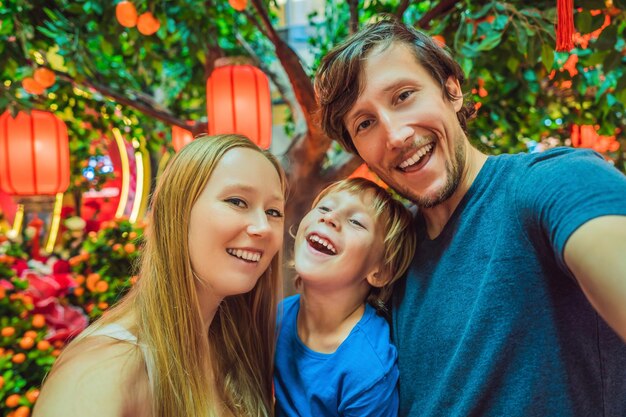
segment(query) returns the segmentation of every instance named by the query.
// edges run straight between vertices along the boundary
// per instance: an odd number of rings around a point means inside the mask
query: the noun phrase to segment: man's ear
[[[389,278],[387,274],[383,272],[378,268],[371,271],[366,277],[369,284],[374,287],[381,288],[389,282]]]
[[[449,96],[453,97],[451,101],[454,107],[455,112],[459,112],[463,105],[463,93],[459,83],[458,79],[451,75],[446,81],[445,86],[447,92],[448,92]]]

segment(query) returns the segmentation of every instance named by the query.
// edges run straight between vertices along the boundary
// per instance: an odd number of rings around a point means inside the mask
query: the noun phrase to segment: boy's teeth
[[[431,151],[433,144],[429,144],[421,148],[410,158],[401,163],[399,166],[400,169],[404,169],[415,164],[426,154]]]
[[[328,249],[333,253],[336,254],[336,250],[332,244],[328,241],[327,240],[316,235],[312,235],[309,239],[314,242],[316,242],[322,245]]]
[[[261,256],[259,253],[238,249],[227,249],[227,252],[232,255],[238,258],[246,260],[246,261],[257,262],[260,260]]]

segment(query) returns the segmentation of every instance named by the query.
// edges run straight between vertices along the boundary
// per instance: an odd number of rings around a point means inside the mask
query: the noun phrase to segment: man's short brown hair
[[[361,75],[367,55],[374,49],[378,47],[385,49],[394,43],[399,42],[409,46],[417,60],[441,87],[442,91],[449,100],[457,99],[447,89],[445,84],[450,75],[455,77],[462,86],[465,78],[462,69],[445,48],[436,43],[427,35],[403,24],[394,18],[387,18],[379,22],[367,26],[331,50],[322,60],[315,78],[315,89],[320,108],[321,122],[324,132],[331,138],[336,140],[349,152],[358,154],[351,137],[344,124],[344,119],[363,90],[365,81]],[[462,128],[466,132],[467,120],[475,114],[473,103],[466,103],[456,115]]]

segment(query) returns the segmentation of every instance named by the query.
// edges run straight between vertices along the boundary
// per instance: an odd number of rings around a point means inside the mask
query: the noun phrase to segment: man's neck
[[[462,199],[469,189],[487,160],[487,156],[470,146],[468,146],[465,160],[464,169],[458,187],[451,197],[445,201],[431,208],[419,208],[424,217],[428,236],[431,240],[436,238],[440,234]]]

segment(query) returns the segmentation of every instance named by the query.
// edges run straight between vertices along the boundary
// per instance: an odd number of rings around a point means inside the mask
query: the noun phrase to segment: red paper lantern
[[[272,122],[270,91],[268,78],[262,71],[252,65],[226,65],[215,69],[207,81],[207,99],[208,131],[209,135],[231,133],[238,133],[246,136],[263,149],[268,149],[271,144]]]
[[[181,128],[177,126],[172,126],[172,144],[176,153],[185,145],[193,141],[193,134],[189,131],[185,129]]]
[[[63,122],[51,113],[42,111],[33,110],[30,115],[21,111],[14,120],[7,110],[0,118],[0,188],[8,194],[24,196],[29,195],[53,195],[66,190],[69,184],[70,175],[69,168],[69,149],[67,128]]]

